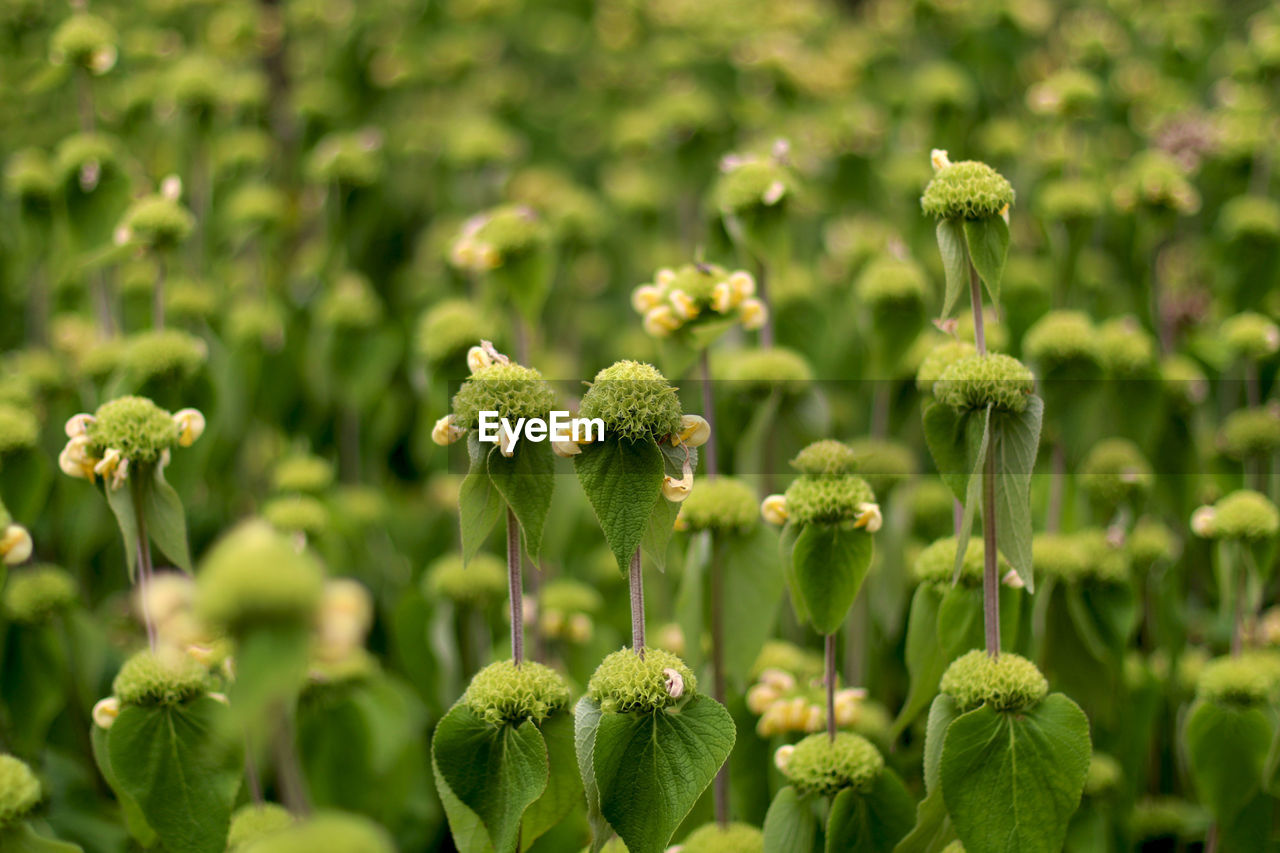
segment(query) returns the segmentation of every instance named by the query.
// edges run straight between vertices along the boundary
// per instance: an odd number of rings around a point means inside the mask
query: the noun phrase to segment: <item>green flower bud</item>
[[[954,362],[943,374],[934,387],[934,393],[938,400],[959,411],[982,408],[990,404],[997,409],[1018,412],[1024,411],[1034,390],[1034,376],[1028,368],[1016,359],[1002,354],[990,353],[986,355],[973,355]]]
[[[1080,471],[1084,488],[1094,500],[1107,507],[1113,507],[1123,504],[1132,505],[1149,493],[1154,484],[1154,475],[1150,465],[1134,443],[1126,439],[1114,438],[1103,440],[1094,445],[1081,464]]]
[[[214,158],[217,169],[223,173],[254,170],[269,165],[272,152],[272,140],[269,134],[256,128],[241,128],[223,132],[214,142]]]
[[[181,277],[168,282],[165,289],[166,310],[170,316],[186,320],[198,321],[211,319],[219,308],[219,294],[211,284],[206,281]]]
[[[976,354],[976,347],[967,341],[948,339],[929,350],[920,363],[916,376],[916,388],[922,393],[932,394],[936,383],[950,366],[956,362]]]
[[[288,827],[245,843],[236,853],[312,853],[322,850],[326,853],[395,853],[395,845],[382,827],[366,817],[336,812],[321,812]]]
[[[999,215],[1014,202],[1015,194],[1011,184],[990,166],[976,161],[961,161],[946,165],[937,171],[927,186],[921,199],[922,208],[925,214],[936,219],[985,219]]]
[[[296,819],[286,808],[274,803],[265,803],[259,804],[249,803],[236,810],[232,815],[227,843],[228,853],[237,853],[244,846],[292,826]]]
[[[549,236],[545,224],[532,208],[521,205],[503,205],[472,218],[464,224],[462,233],[452,247],[451,260],[455,266],[480,272],[509,265],[536,253],[545,247]]]
[[[103,19],[93,14],[78,12],[62,22],[54,32],[50,46],[50,58],[56,65],[65,63],[88,69],[96,73],[104,73],[115,63],[117,36],[115,30]]]
[[[790,395],[797,395],[803,392],[813,380],[813,370],[803,356],[792,350],[780,347],[773,347],[717,353],[712,362],[715,377],[722,381],[734,383],[734,387],[741,392],[752,393],[777,391]]]
[[[192,658],[180,652],[159,653],[145,650],[135,654],[126,661],[113,682],[112,691],[122,704],[144,706],[181,704],[204,694],[210,685],[208,671]]]
[[[1139,567],[1147,567],[1159,562],[1169,562],[1177,558],[1179,550],[1179,543],[1170,528],[1161,522],[1152,518],[1144,517],[1138,521],[1128,538],[1127,545],[1132,563]]]
[[[303,454],[298,454],[281,459],[275,466],[272,475],[272,488],[278,492],[317,493],[325,491],[333,482],[334,472],[332,463],[321,457]]]
[[[1136,803],[1130,821],[1130,829],[1135,842],[1166,838],[1190,839],[1203,837],[1211,819],[1202,807],[1182,799],[1169,796],[1144,797]]]
[[[365,331],[374,327],[382,317],[383,311],[382,304],[368,279],[359,273],[347,272],[339,276],[317,301],[316,316],[319,323],[326,328],[343,331]]]
[[[547,582],[542,586],[540,594],[540,606],[544,611],[553,610],[566,614],[577,613],[596,614],[603,608],[603,599],[598,591],[591,585],[569,578],[557,578]]]
[[[1197,362],[1187,356],[1176,354],[1162,360],[1160,367],[1160,376],[1163,387],[1170,399],[1180,407],[1186,409],[1192,408],[1202,402],[1207,396],[1209,388],[1207,377]]]
[[[1100,363],[1111,376],[1119,378],[1144,378],[1151,375],[1156,363],[1157,349],[1155,341],[1131,315],[1107,320],[1098,327],[1098,355]]]
[[[1250,409],[1242,409],[1231,412],[1224,421],[1219,438],[1222,447],[1232,458],[1241,459],[1268,455],[1280,448],[1280,410],[1273,406]]]
[[[1112,193],[1113,202],[1121,212],[1130,212],[1140,206],[1157,213],[1168,212],[1179,215],[1190,215],[1198,211],[1201,204],[1200,195],[1188,179],[1184,168],[1174,156],[1157,148],[1141,152],[1130,160],[1128,168],[1120,177]]]
[[[860,300],[873,309],[887,311],[915,311],[923,307],[928,287],[924,272],[916,262],[908,260],[900,260],[891,256],[883,256],[870,262],[855,282],[855,290]]]
[[[973,83],[965,69],[956,63],[948,61],[925,62],[914,70],[907,88],[912,94],[913,102],[936,109],[946,108],[967,111],[974,105],[977,94]]]
[[[539,663],[527,661],[517,667],[513,661],[505,660],[488,665],[474,676],[462,699],[475,714],[491,724],[513,723],[518,725],[528,718],[539,724],[552,713],[569,705],[570,691],[565,679],[553,669]]]
[[[1048,682],[1032,662],[1018,655],[1005,652],[994,659],[981,650],[972,650],[954,661],[942,676],[940,691],[951,696],[961,710],[967,711],[988,703],[996,711],[1015,711],[1033,708],[1048,694]]]
[[[1200,673],[1197,683],[1197,696],[1201,699],[1219,704],[1245,706],[1263,704],[1274,698],[1280,686],[1280,658],[1273,653],[1254,652],[1235,657],[1221,657],[1208,662]]]
[[[743,823],[731,823],[723,827],[713,823],[697,828],[686,837],[681,845],[681,853],[764,853],[764,838],[760,829]]]
[[[132,238],[152,249],[161,251],[177,247],[189,237],[195,226],[195,219],[192,213],[175,200],[159,195],[145,197],[133,203],[125,213],[123,224]]]
[[[676,390],[654,366],[624,359],[598,372],[581,402],[578,416],[586,418],[602,418],[607,433],[619,435],[632,441],[649,438],[660,442],[668,436],[680,432],[682,410]]]
[[[856,459],[855,471],[865,479],[877,495],[887,494],[894,486],[914,475],[917,469],[914,455],[908,447],[895,441],[870,438],[850,440],[849,445]]]
[[[319,535],[329,528],[330,518],[328,508],[320,501],[311,495],[288,495],[269,500],[262,506],[261,514],[273,527],[283,532],[301,532],[311,536]]]
[[[1062,310],[1048,312],[1028,329],[1023,341],[1023,351],[1028,359],[1046,373],[1060,373],[1064,371],[1090,371],[1100,363],[1098,334],[1090,317],[1083,312]]]
[[[1269,243],[1280,240],[1280,205],[1275,200],[1263,196],[1245,195],[1230,200],[1221,207],[1217,224],[1219,231],[1227,241],[1251,241],[1259,243]]]
[[[775,209],[784,206],[794,192],[794,180],[789,169],[782,163],[772,158],[753,158],[746,159],[725,159],[731,167],[723,168],[712,190],[713,201],[717,209],[727,215],[742,216],[751,214],[764,208]]]
[[[786,511],[790,521],[799,524],[818,523],[836,523],[858,519],[865,510],[865,505],[875,503],[875,495],[865,480],[855,475],[810,476],[805,475],[796,479],[786,490]]]
[[[497,411],[499,418],[506,418],[512,423],[521,418],[546,418],[556,403],[555,392],[538,371],[515,363],[495,363],[473,371],[453,398],[454,417],[459,426],[469,429],[477,425],[481,411]],[[582,408],[585,417],[586,401],[584,397]]]
[[[1265,359],[1280,350],[1280,327],[1267,317],[1253,312],[1243,312],[1225,320],[1221,326],[1220,334],[1232,356],[1238,359]]]
[[[1046,183],[1038,192],[1036,205],[1042,217],[1050,222],[1078,222],[1096,219],[1104,212],[1105,196],[1101,186],[1092,181],[1080,179],[1062,179]]]
[[[694,531],[711,530],[746,532],[755,527],[759,521],[759,509],[755,490],[740,480],[730,477],[722,476],[705,480],[682,503],[676,524],[678,528]]]
[[[691,696],[696,692],[697,680],[693,673],[679,657],[664,650],[647,647],[643,659],[630,649],[623,649],[606,656],[588,682],[588,696],[607,712],[627,713],[632,712],[648,713],[673,706],[684,696]]]
[[[192,112],[208,114],[216,109],[223,98],[226,72],[221,63],[210,56],[187,52],[174,62],[167,75],[167,90],[178,104]]]
[[[1250,541],[1262,541],[1275,537],[1280,528],[1280,514],[1275,506],[1265,495],[1251,490],[1238,490],[1223,497],[1214,505],[1211,527],[1211,538]]]
[[[52,165],[46,152],[33,148],[27,148],[14,153],[5,164],[4,185],[6,194],[16,197],[28,204],[35,202],[45,202],[52,197],[55,189],[56,179]]]
[[[823,661],[820,655],[812,651],[781,640],[767,640],[751,668],[750,676],[752,680],[758,679],[761,673],[770,669],[777,669],[793,674],[798,682],[805,682],[821,674],[823,667]]]
[[[1101,96],[1102,88],[1098,79],[1086,71],[1073,68],[1066,68],[1056,72],[1043,81],[1030,87],[1027,96],[1028,105],[1033,112],[1050,115],[1068,115],[1077,116],[1088,112],[1097,104]]]
[[[12,755],[0,755],[0,829],[6,828],[16,823],[36,808],[42,797],[41,785],[27,764]]]
[[[860,793],[867,793],[884,770],[885,763],[882,755],[871,742],[859,735],[848,732],[837,732],[833,742],[826,733],[811,734],[798,742],[793,749],[778,756],[777,760],[783,773],[801,793],[813,793],[822,796],[833,795],[848,787]]]
[[[308,179],[316,183],[332,183],[355,187],[366,187],[374,185],[382,177],[383,163],[381,155],[382,141],[379,133],[367,130],[360,130],[352,132],[330,134],[319,141],[308,158],[306,168]]]
[[[1093,797],[1106,796],[1119,786],[1123,778],[1123,771],[1118,761],[1111,756],[1100,752],[1094,752],[1090,760],[1084,788],[1084,795]]]
[[[506,163],[517,159],[526,147],[523,138],[490,115],[478,112],[459,116],[445,125],[446,132],[443,138],[442,161],[459,170],[467,170],[494,163]]]
[[[1044,533],[1033,536],[1032,559],[1034,569],[1037,573],[1071,582],[1075,581],[1087,574],[1089,569],[1086,551],[1077,537],[1073,534],[1053,533]]]
[[[96,181],[90,186],[82,186],[81,181],[87,170],[105,173],[115,169],[118,163],[118,155],[117,144],[114,139],[100,134],[75,134],[65,138],[59,143],[56,153],[56,167],[64,185],[73,185],[88,192],[98,185]]]
[[[14,571],[3,591],[3,610],[6,617],[15,622],[31,624],[41,623],[72,607],[79,600],[79,592],[74,578],[64,570],[54,565],[39,565]]]
[[[263,520],[250,520],[240,524],[216,542],[204,558],[197,579],[197,612],[204,623],[233,635],[264,625],[310,625],[323,595],[324,570],[310,553],[299,551],[289,537],[274,530]]]
[[[30,410],[0,402],[0,456],[34,448],[38,444],[39,424],[35,416]]]
[[[86,433],[95,456],[100,458],[109,449],[118,449],[124,458],[136,462],[153,462],[159,459],[162,453],[177,443],[180,428],[172,415],[147,398],[127,395],[104,404],[97,409]]]
[[[423,314],[418,325],[416,340],[417,353],[430,363],[437,364],[455,356],[463,354],[480,340],[493,337],[494,330],[491,323],[486,321],[480,310],[468,300],[452,299],[439,302]]]
[[[491,554],[485,553],[476,554],[464,568],[460,554],[454,553],[439,558],[428,567],[424,576],[424,594],[430,599],[445,598],[459,605],[482,607],[504,596],[507,592],[507,574],[505,564]]]
[[[852,448],[836,440],[826,439],[811,443],[800,451],[790,464],[803,475],[812,477],[837,476],[855,473],[857,469],[858,457]]]
[[[957,540],[953,537],[945,537],[932,543],[920,552],[913,565],[913,572],[919,583],[928,583],[943,589],[950,588],[954,575]],[[982,586],[985,554],[984,543],[972,538],[967,546],[959,579],[961,585],[972,587]],[[1003,577],[1011,568],[1000,554],[998,566],[999,574]]]
[[[284,194],[276,188],[264,183],[250,183],[236,189],[228,198],[226,204],[227,218],[229,223],[238,228],[264,231],[279,225],[286,216],[288,203]]]
[[[121,365],[140,386],[158,380],[185,381],[197,375],[208,360],[208,345],[203,339],[184,331],[175,329],[164,329],[137,333],[127,338],[119,359]]]

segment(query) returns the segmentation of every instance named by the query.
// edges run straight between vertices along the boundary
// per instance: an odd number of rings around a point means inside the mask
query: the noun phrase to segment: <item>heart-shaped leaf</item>
[[[602,814],[599,787],[596,776],[594,751],[598,731],[603,712],[599,706],[587,696],[583,696],[575,706],[574,735],[577,760],[587,805],[587,814],[592,836],[591,853],[598,853],[611,836],[613,830]]]
[[[969,257],[984,283],[993,303],[999,306],[1001,281],[1007,256],[1010,237],[1008,225],[1000,215],[978,219],[964,219],[964,232],[969,251]]]
[[[561,822],[576,805],[582,803],[583,787],[575,757],[574,719],[567,711],[557,711],[537,725],[546,745],[549,763],[549,774],[546,788],[540,797],[529,806],[524,815],[521,837],[521,850],[527,849],[546,832]]]
[[[504,456],[495,445],[489,453],[487,466],[491,482],[514,513],[523,532],[525,545],[535,563],[539,560],[544,526],[551,504],[555,477],[553,452],[549,442],[524,442],[517,443],[510,458]]]
[[[180,497],[174,488],[167,482],[159,465],[154,465],[153,474],[146,483],[141,483],[143,513],[149,538],[156,544],[160,551],[177,566],[188,573],[192,572],[192,563],[189,551],[185,513]]]
[[[911,829],[915,821],[915,802],[893,769],[885,768],[874,782],[871,790],[864,794],[851,789],[842,790],[833,800],[827,824],[825,853],[889,853]]]
[[[655,442],[650,439],[633,441],[615,436],[606,436],[605,441],[587,444],[574,459],[576,473],[620,568],[624,572],[628,570],[631,558],[644,536],[661,495],[664,466],[663,456]]]
[[[773,853],[816,853],[822,849],[820,825],[814,809],[814,796],[801,796],[791,785],[779,790],[768,810],[764,824],[764,849]]]
[[[969,479],[972,468],[968,460],[966,450],[966,429],[968,417],[962,416],[948,404],[932,400],[923,405],[923,425],[926,442],[941,478],[958,501],[965,501]]]
[[[823,635],[837,632],[855,599],[870,567],[873,548],[871,535],[864,530],[841,524],[811,523],[802,526],[792,553],[794,576],[793,594],[804,602],[804,608],[814,629]]]
[[[1031,554],[1033,533],[1030,504],[1030,484],[1038,451],[1044,406],[1041,398],[1032,395],[1025,410],[1020,413],[998,412],[992,418],[990,446],[995,458],[996,479],[994,493],[996,505],[997,541],[999,550],[1018,573],[1029,593],[1035,593]]]
[[[1230,822],[1250,801],[1262,786],[1267,753],[1274,735],[1275,725],[1264,710],[1257,707],[1239,707],[1200,700],[1195,703],[1188,716],[1185,729],[1185,742],[1192,776],[1201,799],[1219,821]]]
[[[939,221],[936,230],[937,242],[943,262],[945,274],[945,291],[942,310],[940,316],[945,319],[950,315],[960,295],[968,284],[969,261],[966,246],[965,230],[961,220],[944,219]]]
[[[478,430],[470,430],[467,436],[467,445],[470,467],[460,486],[459,497],[459,508],[462,554],[465,566],[481,548],[501,515],[503,507],[503,498],[489,475],[487,456],[495,448],[491,444],[479,442]]]

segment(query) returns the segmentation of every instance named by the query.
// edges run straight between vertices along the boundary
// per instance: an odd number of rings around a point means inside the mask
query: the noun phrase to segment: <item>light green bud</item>
[[[677,523],[678,528],[694,531],[711,530],[746,532],[755,527],[760,519],[757,497],[755,491],[745,483],[732,477],[722,476],[706,480],[693,490],[681,505]]]
[[[480,670],[473,678],[462,699],[472,711],[487,722],[496,725],[511,723],[518,725],[528,718],[539,724],[555,711],[568,707],[570,700],[570,691],[564,678],[552,668],[528,660],[517,667],[512,660],[494,662]]]
[[[216,542],[204,558],[197,579],[197,612],[206,624],[234,635],[264,625],[310,626],[321,601],[325,571],[311,554],[297,549],[289,537],[272,529],[264,520],[250,520],[240,524]]]
[[[778,759],[783,773],[801,793],[813,793],[822,796],[834,795],[847,787],[861,793],[867,793],[884,770],[885,763],[883,757],[873,744],[862,736],[848,732],[837,732],[833,742],[825,732],[809,735],[796,744],[788,757]]]
[[[15,824],[33,810],[40,802],[42,795],[41,785],[28,765],[16,757],[9,755],[0,755],[0,830]]]
[[[112,691],[122,704],[145,706],[182,704],[204,694],[210,685],[208,671],[192,658],[178,651],[159,653],[145,650],[135,654],[125,662],[113,682]]]
[[[124,458],[137,462],[155,462],[167,450],[177,443],[180,430],[172,415],[147,398],[135,396],[126,396],[107,402],[97,409],[86,433],[96,457],[101,457],[107,449],[118,449]]]
[[[996,711],[1016,711],[1029,709],[1039,704],[1048,693],[1048,683],[1035,665],[1025,658],[1012,653],[1002,653],[994,659],[981,650],[972,650],[954,661],[943,675],[940,686],[941,692],[950,695],[963,712],[988,703]]]
[[[35,624],[43,622],[75,605],[79,598],[79,592],[74,578],[62,568],[51,565],[38,565],[12,572],[3,590],[3,608],[5,616],[14,622]]]
[[[668,436],[679,433],[682,415],[681,405],[675,389],[654,366],[633,361],[620,361],[598,372],[581,402],[578,416],[586,418],[602,418],[607,434],[616,434],[633,441],[649,438],[660,442]]]
[[[647,713],[673,706],[684,696],[691,696],[696,693],[697,681],[693,673],[679,657],[664,650],[648,647],[643,659],[630,649],[623,649],[606,656],[588,682],[588,694],[604,711],[623,713],[634,712]]]
[[[976,161],[960,161],[945,166],[937,171],[925,190],[920,202],[925,214],[936,219],[985,219],[999,215],[1014,202],[1015,194],[1011,184],[990,166]]]
[[[1019,413],[1025,410],[1034,391],[1034,376],[1028,368],[1016,359],[1002,354],[990,353],[986,355],[975,355],[960,359],[947,368],[934,387],[934,393],[938,400],[959,411],[983,408],[991,404],[997,409]]]
[[[683,840],[680,853],[764,853],[764,838],[760,829],[743,823],[731,823],[723,827],[713,822],[697,828]]]

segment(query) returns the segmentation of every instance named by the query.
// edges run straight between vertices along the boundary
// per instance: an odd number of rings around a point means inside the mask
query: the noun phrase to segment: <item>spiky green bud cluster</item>
[[[192,213],[175,200],[159,195],[151,195],[136,201],[125,213],[123,224],[131,233],[134,239],[155,250],[174,249],[189,237],[195,226],[195,219]]]
[[[621,713],[634,712],[647,713],[675,705],[682,698],[696,694],[697,680],[693,673],[679,657],[661,649],[646,647],[644,659],[627,648],[607,655],[588,681],[588,694],[604,711]],[[673,697],[667,687],[669,668],[680,675],[683,689],[680,697]]]
[[[231,819],[227,842],[227,853],[237,853],[243,846],[290,827],[294,824],[295,818],[286,808],[274,803],[264,803],[260,804],[248,803],[235,811]]]
[[[272,472],[272,488],[278,492],[316,493],[324,491],[333,483],[334,471],[332,463],[326,459],[314,455],[296,454],[282,459],[276,464]]]
[[[1219,704],[1248,706],[1266,703],[1272,699],[1280,688],[1280,658],[1273,653],[1253,652],[1234,657],[1223,657],[1209,661],[1200,672],[1197,684],[1197,696],[1201,699]]]
[[[751,668],[750,675],[753,680],[758,678],[763,671],[770,669],[777,669],[790,673],[795,676],[798,682],[803,682],[820,674],[823,668],[823,661],[820,655],[810,650],[782,640],[770,640],[765,643]]]
[[[954,339],[948,339],[929,350],[921,361],[916,373],[916,387],[920,392],[932,394],[935,384],[952,364],[965,358],[975,355],[977,351],[975,346],[970,342]]]
[[[204,366],[208,358],[208,345],[203,339],[184,331],[176,329],[160,329],[136,333],[128,338],[120,355],[120,366],[126,369],[133,380],[140,385],[159,379],[187,380],[196,375]]]
[[[856,292],[861,301],[875,309],[902,310],[922,305],[926,296],[927,284],[924,272],[917,263],[909,260],[900,260],[890,255],[875,259],[867,265],[855,283]]]
[[[570,691],[565,679],[552,668],[528,660],[518,667],[510,659],[487,665],[474,676],[462,699],[476,715],[494,725],[509,723],[519,724],[528,718],[539,724],[552,713],[568,706],[570,699]]]
[[[1142,378],[1150,375],[1156,363],[1157,355],[1156,342],[1131,315],[1110,319],[1100,324],[1097,330],[1098,342],[1098,355],[1100,363],[1111,376],[1119,378]]]
[[[54,32],[50,44],[51,58],[58,63],[62,62],[93,70],[102,51],[114,50],[117,38],[114,28],[102,18],[92,14],[80,12],[63,21]]]
[[[1154,475],[1150,465],[1135,443],[1123,438],[1111,438],[1097,442],[1082,461],[1079,473],[1083,480],[1083,487],[1095,501],[1110,507],[1126,504],[1131,505],[1148,494],[1154,484]]]
[[[804,476],[818,477],[851,474],[857,470],[858,458],[853,449],[844,443],[829,439],[814,442],[805,447],[789,463]]]
[[[1131,562],[1137,567],[1144,568],[1159,562],[1172,560],[1178,555],[1179,543],[1173,532],[1167,525],[1153,518],[1144,517],[1137,522],[1129,536],[1126,544],[1129,552]]]
[[[1220,441],[1223,448],[1232,458],[1241,459],[1268,455],[1280,447],[1280,409],[1270,406],[1250,409],[1241,409],[1231,412],[1226,418],[1221,429]]]
[[[569,578],[557,578],[544,584],[540,591],[540,605],[543,611],[557,611],[561,613],[582,613],[593,614],[599,612],[603,606],[603,600],[599,592],[591,585]]]
[[[920,64],[911,76],[907,89],[912,92],[913,102],[934,109],[948,108],[966,110],[972,106],[976,97],[975,87],[966,70],[955,62],[939,60]]]
[[[1112,193],[1112,198],[1117,208],[1127,213],[1139,206],[1158,212],[1170,212],[1180,215],[1190,215],[1199,210],[1201,203],[1200,194],[1188,179],[1184,168],[1173,155],[1158,149],[1149,149],[1131,158],[1128,168],[1120,178]]]
[[[696,829],[685,838],[681,846],[681,853],[764,853],[764,839],[761,830],[751,825],[740,823],[730,823],[723,827],[712,822]]]
[[[1238,490],[1223,497],[1215,504],[1211,529],[1213,538],[1230,540],[1261,541],[1275,537],[1280,528],[1280,513],[1275,505],[1263,494],[1250,490]]]
[[[837,732],[834,742],[824,733],[812,734],[798,742],[783,768],[783,774],[803,793],[813,793],[823,796],[835,794],[848,787],[860,793],[867,793],[884,769],[885,763],[883,757],[873,744],[862,736],[849,732]]]
[[[18,151],[9,158],[5,165],[4,184],[5,193],[25,201],[44,201],[52,197],[55,188],[56,178],[48,156],[39,149],[28,148]]]
[[[722,171],[713,189],[713,199],[717,209],[726,214],[740,215],[762,208],[776,208],[786,203],[794,189],[794,181],[789,169],[781,163],[771,158],[752,158],[743,161],[726,170]]]
[[[1227,319],[1222,323],[1220,334],[1232,356],[1238,358],[1264,359],[1280,351],[1280,329],[1275,322],[1260,314],[1253,312],[1243,312]]]
[[[30,813],[38,804],[42,796],[42,790],[39,781],[26,763],[11,755],[0,755],[0,830],[10,826]]]
[[[166,310],[171,316],[187,320],[203,320],[211,318],[219,308],[219,300],[220,294],[210,282],[204,280],[181,277],[168,282],[165,287]]]
[[[977,161],[959,161],[948,165],[937,171],[927,186],[921,199],[922,208],[925,214],[936,219],[984,219],[1000,215],[1003,210],[1014,202],[1015,193],[1010,183],[990,166]]]
[[[396,847],[384,829],[378,824],[366,817],[336,812],[315,814],[293,825],[265,835],[242,845],[235,853],[313,853],[322,849],[326,853],[395,853]]]
[[[453,398],[453,411],[460,426],[471,428],[478,424],[480,411],[497,412],[499,417],[509,419],[512,423],[521,418],[546,418],[556,403],[555,392],[538,370],[513,363],[497,363],[481,368],[472,373]]]
[[[803,356],[792,350],[781,347],[748,349],[727,353],[713,360],[716,378],[728,382],[736,383],[736,387],[745,392],[777,390],[786,394],[799,394],[813,381],[813,370]]]
[[[118,449],[125,458],[137,462],[155,462],[164,451],[172,447],[178,439],[179,429],[171,414],[147,398],[135,396],[125,396],[104,404],[96,410],[93,421],[88,428],[87,435],[95,456],[101,457],[108,448]]]
[[[935,384],[934,393],[939,401],[959,411],[965,411],[993,405],[997,409],[1019,413],[1025,410],[1034,389],[1035,381],[1033,372],[1014,357],[996,353],[974,355],[955,361]]]
[[[1100,185],[1090,180],[1067,178],[1046,183],[1037,193],[1037,206],[1042,216],[1048,221],[1073,222],[1096,219],[1103,213],[1105,206],[1105,196]]]
[[[1123,771],[1118,761],[1110,755],[1099,752],[1094,752],[1090,759],[1084,789],[1084,795],[1094,797],[1106,795],[1118,787],[1123,777]]]
[[[15,622],[31,624],[41,623],[73,606],[79,598],[78,588],[74,578],[62,568],[51,565],[39,565],[15,571],[11,574],[3,591],[3,610],[6,617]]]
[[[27,409],[0,402],[0,456],[11,453],[34,448],[38,442],[39,424],[33,412]]]
[[[482,339],[492,337],[492,324],[486,321],[477,307],[469,301],[461,299],[452,299],[439,302],[423,314],[419,322],[416,337],[416,347],[419,354],[429,362],[438,363],[463,353]]]
[[[759,508],[755,490],[742,481],[731,477],[721,476],[699,484],[680,506],[679,523],[686,529],[693,531],[710,530],[733,531],[746,531],[755,527],[759,520]]]
[[[381,139],[377,134],[364,130],[329,134],[317,144],[307,162],[307,173],[310,180],[319,183],[335,183],[355,187],[365,187],[373,185],[381,178],[384,164],[380,155]]]
[[[329,526],[330,517],[328,509],[319,499],[309,495],[294,494],[274,498],[266,502],[261,509],[262,517],[277,529],[283,532],[301,532],[313,536],[323,533]]]
[[[113,681],[112,691],[122,704],[144,706],[181,704],[204,694],[208,688],[209,678],[207,670],[192,658],[180,652],[160,653],[145,650],[135,654],[126,661]]]
[[[507,590],[507,577],[505,565],[493,555],[482,553],[475,555],[464,568],[461,554],[453,553],[440,557],[428,567],[424,576],[424,591],[430,599],[443,598],[460,605],[483,606],[503,596]]]
[[[950,588],[954,576],[957,541],[954,537],[945,537],[932,543],[920,551],[913,565],[913,573],[919,582],[928,583],[940,588]],[[973,587],[982,585],[985,554],[984,544],[980,541],[971,540],[966,549],[959,579],[960,584]],[[1002,575],[1011,568],[1000,554],[998,568]]]
[[[102,134],[75,134],[64,139],[59,143],[56,154],[56,166],[64,183],[73,183],[78,186],[79,177],[82,169],[91,164],[101,167],[104,172],[116,165],[118,159],[117,146],[114,140]]]
[[[382,317],[383,311],[382,305],[372,285],[365,276],[352,272],[346,272],[338,277],[324,293],[317,304],[317,320],[324,327],[337,330],[362,331],[374,327]]]
[[[915,474],[917,469],[914,455],[908,447],[898,442],[885,439],[862,438],[850,441],[848,446],[852,450],[856,460],[854,470],[866,480],[876,494],[886,493],[894,486]]]
[[[1099,343],[1096,329],[1091,318],[1083,312],[1068,310],[1060,310],[1047,313],[1028,329],[1023,341],[1023,351],[1028,359],[1047,372],[1080,365],[1091,367],[1100,363]]]
[[[250,520],[242,523],[218,540],[204,558],[198,577],[197,611],[206,624],[234,635],[262,626],[295,626],[310,624],[320,603],[325,571],[314,557],[297,549],[290,537],[278,532],[262,520]]]
[[[1048,693],[1048,682],[1034,664],[1025,658],[1012,653],[1002,653],[994,659],[981,650],[972,650],[954,661],[945,672],[940,683],[940,689],[954,700],[961,710],[966,711],[988,703],[996,711],[1014,711],[1028,709],[1038,704]]]
[[[874,492],[863,478],[851,474],[835,475],[804,475],[793,481],[786,491],[786,505],[789,521],[799,524],[815,523],[834,523],[854,520],[860,515],[860,505],[875,502]]]
[[[579,416],[587,418],[602,418],[607,433],[619,435],[632,441],[648,438],[658,441],[679,432],[682,410],[676,390],[654,366],[625,359],[599,371],[581,402]]]
[[[273,186],[265,183],[249,183],[236,189],[227,200],[226,207],[228,221],[237,228],[257,230],[266,230],[274,227],[281,223],[286,215],[288,202],[284,194]]]
[[[1229,241],[1240,241],[1273,242],[1280,239],[1280,204],[1268,197],[1252,195],[1244,195],[1230,200],[1224,204],[1219,214],[1218,227],[1221,234]]]

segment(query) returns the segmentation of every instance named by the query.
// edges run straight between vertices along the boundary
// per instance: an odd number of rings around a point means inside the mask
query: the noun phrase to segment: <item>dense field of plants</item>
[[[7,853],[412,853],[993,853],[1280,850],[1280,510],[1280,200],[1280,7],[1261,2],[980,0],[226,0],[1,1],[0,14],[0,851]],[[597,429],[549,437],[536,429],[556,412]]]

